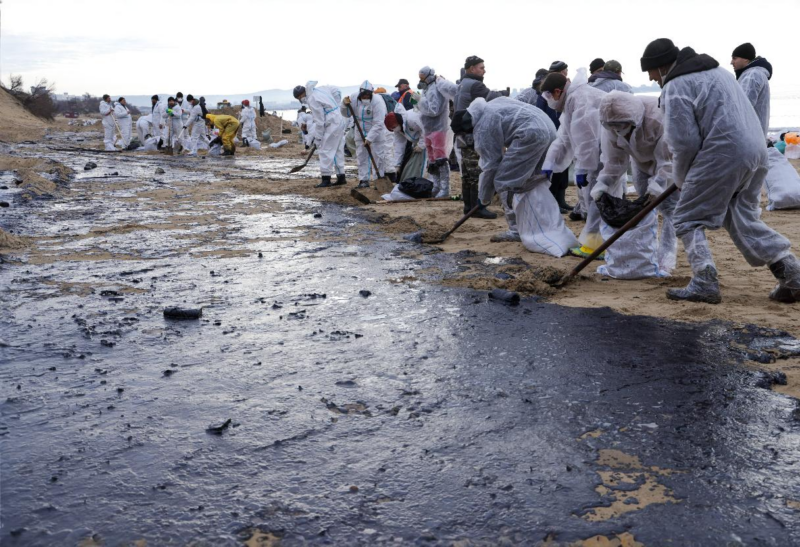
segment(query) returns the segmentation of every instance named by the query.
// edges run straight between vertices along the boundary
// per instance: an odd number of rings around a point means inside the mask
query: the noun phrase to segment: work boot
[[[715,267],[709,265],[693,276],[687,287],[680,289],[668,289],[666,295],[668,299],[681,301],[700,302],[712,304],[718,304],[722,301],[717,274]]]
[[[462,181],[461,190],[462,188],[462,193],[461,198],[463,202],[463,210],[464,214],[468,213],[472,209],[474,205],[472,201],[472,194],[470,190],[470,186]]]
[[[337,174],[337,178],[335,183],[333,183],[333,186],[345,185],[347,183],[345,174]]]
[[[521,242],[521,238],[519,233],[516,231],[508,230],[498,234],[493,235],[490,239],[491,242]]]
[[[361,189],[364,188],[369,188],[369,181],[365,180],[361,180],[357,186],[357,188]]]
[[[332,186],[331,181],[331,176],[329,175],[323,175],[321,178],[321,183],[315,186],[317,188],[327,188]]]
[[[221,156],[233,156],[234,154],[235,153],[231,150],[224,150]]]
[[[497,214],[491,211],[484,205],[480,205],[479,209],[473,214],[471,218],[486,219],[495,219],[499,216]]]
[[[769,298],[778,302],[787,303],[794,303],[800,301],[800,261],[793,254],[769,266],[771,271],[778,281],[778,283],[769,296]]]
[[[571,211],[568,216],[569,219],[573,221],[585,221],[586,217],[581,213],[577,213],[573,211]]]

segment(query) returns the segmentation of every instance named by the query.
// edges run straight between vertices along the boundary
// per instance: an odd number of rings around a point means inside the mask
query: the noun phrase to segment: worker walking
[[[713,303],[721,302],[717,270],[705,234],[706,229],[726,228],[737,248],[752,267],[767,265],[779,282],[769,297],[779,302],[797,302],[800,297],[800,263],[791,252],[789,240],[766,225],[761,218],[760,196],[762,185],[768,169],[766,144],[761,124],[747,97],[730,73],[721,68],[716,60],[689,47],[679,50],[670,39],[662,38],[649,43],[641,59],[641,69],[662,87],[661,106],[664,110],[665,135],[673,156],[673,178],[681,193],[675,212],[675,231],[684,244],[693,275],[686,288],[667,290],[668,299]]]
[[[111,103],[111,99],[108,94],[104,94],[99,105],[99,110],[101,117],[104,133],[104,146],[106,151],[116,151],[115,144],[115,131],[114,108]]]
[[[304,86],[297,85],[293,91],[293,96],[303,104],[310,108],[314,128],[309,127],[310,145],[316,145],[318,151],[321,176],[321,183],[316,186],[322,188],[346,184],[344,146],[344,131],[347,124],[340,111],[341,92],[338,88],[331,86],[323,86],[317,87],[317,81],[310,81]],[[335,171],[337,177],[336,181],[332,183],[330,178]]]
[[[234,156],[236,147],[235,148],[234,139],[238,131],[240,125],[235,117],[227,115],[216,115],[208,113],[205,117],[207,126],[219,129],[219,135],[218,139],[220,139],[224,150],[222,156]]]
[[[359,180],[358,188],[368,188],[372,177],[379,178],[384,175],[384,166],[382,165],[384,141],[386,134],[386,130],[383,122],[387,113],[385,101],[378,94],[374,93],[374,87],[369,81],[365,80],[358,91],[344,98],[340,113],[346,117],[351,117],[351,108],[364,136],[357,130],[355,135]],[[379,171],[375,172],[370,158],[370,153]]]
[[[199,100],[190,94],[186,98],[190,108],[187,119],[186,124],[183,129],[184,134],[189,134],[189,156],[196,156],[199,149],[208,149],[208,141],[206,137],[205,113],[203,107]]]

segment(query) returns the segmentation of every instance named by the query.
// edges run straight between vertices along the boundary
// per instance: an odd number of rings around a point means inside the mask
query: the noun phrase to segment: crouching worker
[[[509,228],[507,240],[520,240],[528,251],[562,257],[569,253],[570,248],[578,246],[578,241],[565,224],[557,202],[549,190],[549,181],[541,168],[548,148],[556,138],[555,126],[546,114],[534,106],[501,96],[488,103],[482,98],[475,99],[466,111],[457,111],[450,126],[456,134],[471,134],[475,150],[480,157],[479,201],[487,206],[496,192],[509,202],[514,215],[507,215]]]
[[[401,182],[413,177],[424,178],[424,173],[427,162],[427,152],[424,146],[424,133],[419,113],[412,110],[406,111],[399,107],[400,112],[390,112],[385,118],[385,126],[393,134],[394,158],[393,164],[397,174],[397,182]]]
[[[672,158],[664,135],[663,122],[663,112],[659,109],[657,97],[638,96],[624,91],[612,91],[601,100],[599,110],[600,122],[604,130],[601,138],[602,168],[591,194],[592,199],[596,201],[605,193],[618,197],[624,196],[627,170],[632,161],[634,169],[634,186],[639,196],[648,195],[656,199],[672,182]],[[658,211],[664,218],[656,241],[656,230],[658,226],[655,216],[649,219],[653,225],[651,230],[640,230],[640,236],[650,241],[627,242],[624,237],[609,248],[609,253],[626,244],[636,245],[640,250],[658,248],[657,254],[647,253],[649,265],[636,272],[625,272],[614,277],[646,277],[670,274],[676,264],[677,239],[673,221],[673,215],[679,196],[675,192],[659,205]],[[629,266],[635,262],[629,261]]]
[[[238,121],[233,116],[225,115],[220,115],[206,114],[206,124],[212,128],[216,127],[219,131],[219,136],[217,139],[221,140],[224,151],[221,155],[225,156],[233,156],[235,153],[235,148],[234,140],[240,125]],[[213,140],[210,145],[216,144]]]

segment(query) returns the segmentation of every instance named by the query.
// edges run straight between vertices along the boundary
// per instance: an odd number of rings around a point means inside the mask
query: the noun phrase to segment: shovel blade
[[[378,191],[382,194],[391,193],[394,187],[394,185],[391,181],[386,178],[380,178],[375,180],[375,186]]]
[[[305,164],[298,166],[292,168],[289,172],[289,174],[292,174],[298,172],[304,168],[305,166]]]

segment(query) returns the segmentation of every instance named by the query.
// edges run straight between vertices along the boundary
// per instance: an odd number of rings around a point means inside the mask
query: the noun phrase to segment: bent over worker
[[[221,142],[224,150],[222,156],[233,156],[235,153],[235,148],[234,139],[239,128],[239,123],[233,116],[225,115],[206,114],[206,124],[219,129]]]

